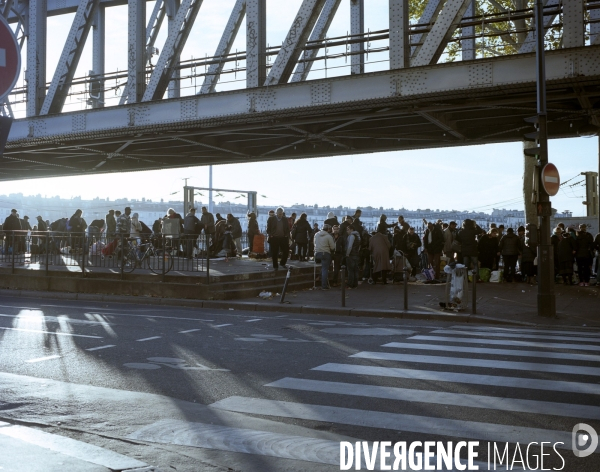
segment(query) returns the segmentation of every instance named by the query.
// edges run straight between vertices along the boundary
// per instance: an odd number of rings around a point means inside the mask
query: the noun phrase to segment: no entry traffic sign
[[[543,187],[546,192],[549,196],[554,196],[558,193],[560,185],[560,178],[558,170],[554,164],[548,163],[543,168],[541,174],[541,178]]]
[[[21,63],[20,50],[15,35],[4,17],[0,15],[0,99],[4,98],[13,88],[16,83],[19,76]]]

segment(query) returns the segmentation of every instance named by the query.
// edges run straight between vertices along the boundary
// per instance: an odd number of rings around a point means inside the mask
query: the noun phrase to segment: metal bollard
[[[121,258],[120,265],[120,279],[123,280],[124,278],[124,269],[125,255],[124,238],[124,234],[120,234],[120,244],[121,242],[120,248],[121,252],[120,253]]]
[[[280,303],[284,303],[285,299],[285,297],[289,281],[289,280],[291,277],[291,272],[292,268],[290,267],[288,267],[288,271],[286,276],[282,292],[280,300]]]
[[[472,301],[472,314],[477,314],[476,299],[476,288],[478,276],[478,269],[476,268],[473,272],[473,280]]]
[[[403,301],[404,305],[404,311],[408,311],[408,281],[411,271],[410,269],[404,269],[403,285],[404,293]]]
[[[161,235],[162,257],[162,281],[165,282],[166,280],[166,257],[167,253],[166,246],[166,237],[165,235]],[[157,258],[158,262],[159,258]],[[173,259],[169,259],[169,261],[171,260]]]
[[[82,270],[82,277],[84,278],[86,277],[85,262],[86,254],[88,253],[89,249],[87,240],[86,236],[83,236],[82,239],[82,266],[81,264]]]
[[[12,238],[12,264],[11,273],[14,274],[15,270],[15,254],[16,250],[15,243],[15,235],[13,231]]]
[[[49,276],[49,270],[48,266],[49,262],[49,241],[50,237],[48,232],[48,235],[46,236],[45,245],[45,276]]]
[[[346,276],[346,266],[342,265],[340,269],[341,285],[342,307],[345,307],[345,302],[346,284],[345,280]]]
[[[209,237],[208,233],[205,232],[205,236],[206,242],[205,241],[206,249],[206,270],[207,274],[206,277],[207,281],[207,285],[210,285],[209,265]]]

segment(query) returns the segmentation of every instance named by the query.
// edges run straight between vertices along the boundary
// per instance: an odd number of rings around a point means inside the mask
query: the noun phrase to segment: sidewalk
[[[477,288],[477,317],[471,317],[474,322],[479,317],[514,323],[549,326],[562,325],[585,327],[600,327],[600,287],[587,287],[555,285],[557,318],[548,318],[537,316],[537,286],[523,283],[478,283]],[[305,290],[286,294],[285,300],[289,307],[300,306],[323,307],[330,313],[338,309],[346,312],[352,308],[352,314],[358,314],[362,311],[370,312],[372,317],[379,313],[383,316],[393,316],[393,312],[402,312],[404,304],[404,289],[402,283],[382,285],[372,285],[362,282],[356,290],[346,290],[345,309],[341,304],[341,287],[326,291],[318,290]],[[441,309],[440,302],[445,302],[445,284],[408,283],[408,308],[410,312],[423,313],[423,318],[427,318],[426,314],[450,314],[454,312]],[[256,304],[256,311],[266,308],[272,311],[279,303],[279,296],[268,301],[258,298],[243,300]],[[469,307],[457,313],[471,315],[471,293],[469,293]]]

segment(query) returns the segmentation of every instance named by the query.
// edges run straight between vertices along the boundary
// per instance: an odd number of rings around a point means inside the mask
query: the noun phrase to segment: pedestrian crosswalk
[[[349,356],[347,362],[318,365],[299,377],[286,377],[264,385],[279,392],[283,399],[232,396],[211,404],[214,409],[269,417],[321,422],[393,432],[419,440],[469,440],[516,444],[550,442],[572,456],[573,427],[579,423],[600,424],[600,356],[591,352],[600,350],[600,333],[574,330],[541,330],[526,328],[469,327],[437,329],[382,344],[378,350],[358,352]]]

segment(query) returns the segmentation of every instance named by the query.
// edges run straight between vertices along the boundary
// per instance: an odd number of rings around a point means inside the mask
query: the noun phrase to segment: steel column
[[[423,13],[418,22],[418,25],[426,25],[433,24],[437,18],[441,9],[443,5],[442,0],[429,0],[425,8]],[[427,34],[420,33],[412,35],[412,41],[415,43],[421,43],[425,38]],[[418,53],[422,45],[411,46],[411,57],[415,57]]]
[[[352,39],[357,39],[359,36],[364,34],[364,0],[350,0],[351,16],[351,31]],[[364,51],[364,41],[351,44],[350,48],[351,54],[351,74],[364,74],[364,58],[365,60]]]
[[[180,59],[180,55],[177,55],[172,62],[173,71],[172,72],[171,79],[168,86],[168,98],[180,98],[180,70],[176,67],[179,63]],[[168,35],[176,34],[175,31],[177,27],[177,24],[175,20],[177,11],[179,10],[180,4],[180,0],[170,0],[169,5],[174,5],[170,8],[174,11],[171,15],[168,11]]]
[[[247,73],[247,88],[253,88],[262,86],[265,82],[267,76],[266,59],[266,0],[246,0],[246,12],[247,44],[246,53]]]
[[[26,113],[28,117],[37,116],[42,107],[46,93],[46,28],[47,6],[46,0],[29,0],[29,6],[26,19],[27,23],[27,65],[26,78],[27,102]]]
[[[341,0],[327,0],[320,16],[308,41],[310,42],[323,41],[339,7]],[[317,56],[319,49],[311,49],[309,50],[305,50],[301,57],[301,61],[297,65],[295,72],[291,80],[291,82],[305,81],[314,63],[314,60]]]
[[[93,49],[92,68],[91,74],[94,78],[90,86],[90,100],[93,108],[100,108],[104,106],[104,82],[103,78],[105,71],[105,7],[101,5],[97,9],[92,28]]]
[[[473,26],[468,26],[462,28],[461,34],[463,38],[467,38],[461,40],[462,60],[472,60],[476,59],[475,27]],[[475,15],[475,0],[471,0],[467,9],[464,16],[469,18]]]
[[[143,97],[145,89],[145,69],[146,59],[145,55],[146,19],[146,0],[128,0],[128,68],[127,97],[128,103],[137,103],[141,101]]]
[[[410,46],[409,21],[409,0],[389,0],[389,33],[390,37],[389,41],[390,55],[390,70],[410,67],[410,57],[411,53]]]
[[[437,63],[449,40],[460,23],[465,12],[470,4],[471,0],[448,0],[439,14],[437,20],[429,33],[425,39],[421,48],[414,59],[412,65],[415,66],[423,66]]]
[[[76,13],[68,36],[43,105],[40,111],[40,115],[52,114],[61,112],[69,90],[91,26],[98,8],[99,0],[82,0]]]
[[[158,100],[162,98],[169,85],[177,64],[182,50],[185,44],[203,1],[204,0],[184,0],[178,10],[171,27],[171,30],[160,54],[159,59],[149,81],[148,85],[144,94],[143,101]]]
[[[294,69],[306,43],[324,6],[326,0],[303,0],[297,15],[278,54],[267,78],[265,85],[274,85],[282,83],[287,83]]]
[[[229,53],[236,38],[246,13],[246,0],[237,0],[216,51],[214,57],[219,58],[219,62],[211,64],[206,75],[201,89],[198,94],[214,93],[222,71],[224,67],[224,60]]]
[[[564,48],[579,47],[584,46],[585,40],[584,9],[583,0],[563,0],[563,34],[562,39]]]
[[[536,47],[536,30],[534,30],[529,32],[525,40],[522,45],[519,49],[519,53],[530,53],[535,51]],[[549,15],[544,15],[543,19],[544,31],[544,37],[545,35],[546,31],[553,22],[557,15],[558,14],[554,13]],[[544,5],[547,7],[558,7],[560,0],[544,0]]]
[[[590,26],[590,44],[595,45],[600,44],[600,8],[598,8],[589,10],[589,16],[591,21]],[[600,3],[595,4],[600,6]]]

